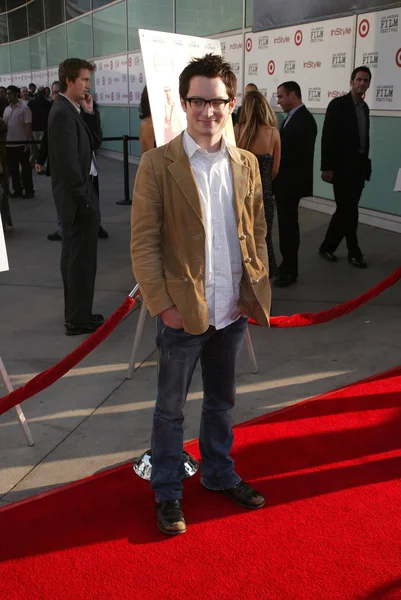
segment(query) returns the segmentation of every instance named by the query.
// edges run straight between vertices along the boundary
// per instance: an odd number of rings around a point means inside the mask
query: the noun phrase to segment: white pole
[[[138,322],[134,338],[133,346],[129,365],[128,370],[127,378],[132,379],[133,372],[135,367],[135,360],[142,338],[145,321],[146,319],[147,309],[146,305],[143,300],[142,303],[139,315]]]
[[[250,359],[253,365],[253,373],[256,374],[258,373],[258,368],[255,354],[253,346],[249,329],[249,325],[246,330],[245,337],[245,345]]]
[[[16,404],[15,408],[19,421],[29,446],[34,446],[34,441],[32,435],[24,414],[19,404]],[[0,373],[3,380],[5,386],[10,394],[14,390],[3,362],[0,357]]]

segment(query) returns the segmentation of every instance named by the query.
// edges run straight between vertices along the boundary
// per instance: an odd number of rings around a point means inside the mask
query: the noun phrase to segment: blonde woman
[[[239,120],[234,129],[237,146],[253,153],[258,159],[262,181],[265,216],[267,224],[267,234],[266,241],[268,249],[269,265],[269,277],[277,276],[277,268],[271,234],[274,216],[274,203],[272,189],[272,182],[279,171],[281,149],[280,136],[277,125],[277,118],[264,96],[258,91],[250,91],[244,97]]]

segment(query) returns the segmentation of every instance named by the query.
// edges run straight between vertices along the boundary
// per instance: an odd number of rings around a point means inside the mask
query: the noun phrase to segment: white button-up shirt
[[[183,147],[190,161],[199,192],[206,236],[205,255],[205,290],[209,316],[209,323],[218,329],[222,329],[233,322],[232,315],[237,310],[240,292],[240,284],[243,272],[241,252],[235,214],[231,167],[228,149],[223,137],[221,148],[217,153],[210,153],[199,147],[192,137],[185,131],[183,137]]]
[[[96,161],[94,152],[92,152],[92,158],[91,162],[90,175],[93,176],[97,176],[98,174]],[[71,104],[75,107],[79,114],[81,113],[81,108],[79,104],[72,101],[69,97],[64,94],[60,92],[59,94],[71,102]]]

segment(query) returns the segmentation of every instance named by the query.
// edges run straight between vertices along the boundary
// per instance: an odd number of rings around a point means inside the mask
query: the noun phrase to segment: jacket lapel
[[[86,130],[88,134],[90,140],[91,146],[92,149],[94,145],[93,137],[89,127],[84,119],[78,111],[66,97],[59,95],[55,101],[57,102],[61,102],[60,101],[71,110],[80,123],[82,123]]]
[[[240,153],[234,145],[227,144],[230,156],[232,174],[232,178],[234,198],[234,205],[237,222],[237,226],[239,225],[242,215],[245,199],[252,191],[249,187],[250,176],[249,172],[250,168],[244,164],[244,161]]]

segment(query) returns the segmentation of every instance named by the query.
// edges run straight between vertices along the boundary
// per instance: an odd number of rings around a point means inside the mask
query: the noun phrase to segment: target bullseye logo
[[[246,51],[249,52],[252,50],[252,42],[251,38],[247,38],[246,43]]]
[[[143,75],[141,72],[139,75],[139,82],[142,83],[143,81]]]
[[[132,65],[132,57],[129,57],[129,67],[133,66]]]
[[[133,93],[131,90],[129,96],[130,98],[131,103],[133,99]]]
[[[397,66],[401,68],[401,48],[397,51],[395,59]]]
[[[275,71],[275,63],[272,59],[268,64],[267,69],[269,75],[273,75]]]
[[[359,29],[358,29],[360,37],[365,38],[368,34],[370,30],[370,24],[368,20],[366,19],[365,19],[361,21],[359,25]]]
[[[302,43],[303,39],[303,35],[301,30],[297,30],[294,36],[294,41],[297,46],[300,46]]]
[[[111,100],[114,101],[114,92],[111,92]]]
[[[113,61],[110,61],[110,69],[113,70]]]

